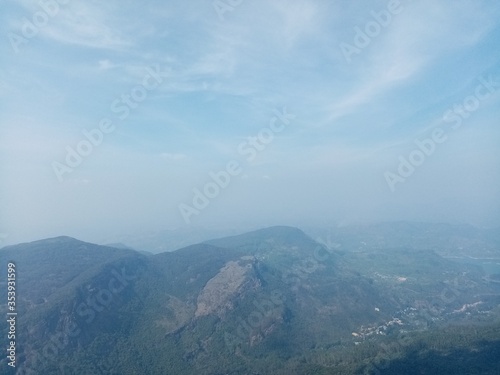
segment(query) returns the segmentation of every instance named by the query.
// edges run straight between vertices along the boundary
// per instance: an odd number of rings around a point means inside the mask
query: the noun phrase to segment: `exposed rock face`
[[[252,281],[249,276],[253,269],[252,264],[247,259],[239,261],[229,261],[220,269],[219,273],[209,280],[199,295],[197,301],[197,308],[195,314],[195,318],[213,313],[222,313],[232,307],[231,301],[234,296],[238,295],[243,288],[247,283]]]

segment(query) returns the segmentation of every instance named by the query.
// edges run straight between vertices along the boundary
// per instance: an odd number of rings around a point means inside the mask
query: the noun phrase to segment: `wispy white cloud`
[[[324,123],[329,124],[346,115],[360,110],[363,106],[379,99],[392,89],[403,85],[414,84],[413,80],[429,66],[434,61],[456,49],[465,48],[476,43],[490,31],[495,24],[494,18],[488,15],[488,11],[476,6],[472,1],[461,1],[459,6],[450,7],[449,4],[425,1],[404,5],[402,13],[395,15],[393,21],[375,37],[367,48],[361,52],[363,63],[349,65],[349,72],[352,76],[352,90],[344,95],[336,99],[334,104],[327,110],[331,113]]]
[[[161,153],[160,157],[161,156],[164,159],[170,161],[177,161],[185,159],[187,157],[185,154],[179,153],[168,153],[164,152],[166,153]]]
[[[307,204],[326,211],[318,201],[331,202],[332,190],[339,199],[384,206],[388,197],[369,197],[370,184],[385,183],[373,170],[382,165],[393,164],[396,157],[418,135],[435,126],[461,90],[471,84],[484,67],[499,61],[491,35],[498,37],[500,8],[495,2],[464,0],[449,2],[401,1],[404,11],[394,16],[392,22],[348,65],[338,45],[354,36],[353,28],[371,19],[371,10],[381,11],[388,1],[373,1],[272,0],[245,1],[221,21],[208,0],[135,3],[131,0],[105,2],[94,0],[68,3],[24,48],[22,54],[7,53],[0,63],[0,95],[4,104],[0,126],[3,158],[0,167],[5,168],[7,159],[28,172],[9,181],[9,191],[30,193],[36,189],[25,189],[29,181],[40,184],[39,196],[57,204],[59,190],[53,191],[57,182],[50,169],[52,159],[64,160],[66,145],[75,146],[82,138],[82,129],[96,127],[104,115],[115,120],[116,129],[68,179],[76,183],[64,185],[64,205],[58,205],[59,223],[76,210],[101,211],[98,206],[110,201],[117,210],[140,196],[148,196],[148,207],[157,213],[154,219],[176,224],[175,200],[205,181],[209,171],[224,167],[226,161],[239,157],[236,147],[268,125],[273,109],[285,107],[298,116],[243,172],[249,176],[271,176],[267,179],[248,178],[252,185],[245,185],[243,178],[231,188],[234,200],[227,212],[238,210],[264,181],[271,192],[260,203],[280,210],[275,200],[305,196],[312,197],[293,213],[308,212]],[[110,108],[112,102],[130,94],[147,73],[146,68],[158,64],[169,73],[160,86],[133,110],[126,121],[118,121]],[[39,9],[38,1],[7,2],[2,30],[21,32],[23,14],[28,18]],[[482,107],[474,122],[489,135],[497,118],[498,96]],[[73,195],[90,191],[82,188],[92,188],[99,198],[94,203],[72,203]],[[17,203],[0,211],[17,216],[16,222],[21,223],[26,219],[16,209],[23,205],[21,195],[16,192]],[[134,191],[105,199],[109,191],[133,180]],[[139,201],[133,203],[135,216],[146,217],[150,214]],[[42,216],[48,204],[34,205],[33,216]],[[442,149],[443,164],[453,164],[453,156]],[[469,152],[479,163],[492,153],[481,155]],[[89,221],[91,214],[72,222]],[[170,210],[160,207],[159,201],[166,202]],[[359,216],[367,211],[359,204]],[[332,203],[329,212],[339,207]],[[347,213],[349,204],[341,207]]]
[[[44,35],[58,42],[87,47],[112,50],[123,50],[133,45],[133,35],[125,35],[121,32],[122,28],[117,24],[113,10],[101,4],[100,5],[90,2],[70,2],[66,8],[62,9],[61,14],[53,19],[55,20],[42,30]]]

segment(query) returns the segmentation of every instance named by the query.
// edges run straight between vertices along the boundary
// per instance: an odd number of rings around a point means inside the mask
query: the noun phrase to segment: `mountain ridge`
[[[138,373],[213,374],[304,374],[359,373],[361,364],[351,360],[357,357],[374,360],[377,352],[371,353],[383,337],[396,337],[404,331],[412,337],[419,331],[438,330],[450,323],[469,324],[472,317],[489,329],[500,303],[500,285],[486,279],[479,268],[454,262],[441,257],[435,251],[407,248],[346,248],[341,252],[314,240],[297,227],[276,226],[200,243],[169,252],[146,256],[132,250],[125,250],[92,244],[62,236],[0,250],[0,263],[13,260],[19,267],[19,312],[24,324],[20,325],[19,357],[21,369],[60,374],[63,365],[76,374],[105,373],[133,374]],[[71,335],[70,327],[78,327],[78,334]],[[400,368],[401,362],[394,362],[394,368]],[[46,354],[57,350],[55,357]]]

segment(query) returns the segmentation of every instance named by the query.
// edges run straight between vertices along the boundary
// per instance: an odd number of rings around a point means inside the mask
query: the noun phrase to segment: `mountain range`
[[[385,225],[376,227],[332,231],[317,241],[298,228],[282,226],[266,228],[238,235],[208,240],[172,251],[155,254],[117,244],[102,246],[67,237],[60,237],[4,247],[0,252],[0,268],[6,271],[8,262],[16,265],[16,368],[9,367],[7,358],[0,359],[0,374],[357,374],[426,374],[497,374],[500,367],[500,270],[489,271],[477,263],[464,261],[465,249],[481,243],[473,252],[500,264],[500,257],[494,232],[450,226],[427,226],[427,232],[421,232],[423,225]],[[1,313],[7,314],[7,283],[2,280]],[[9,325],[2,325],[2,337],[7,338]],[[450,233],[462,233],[450,243]]]

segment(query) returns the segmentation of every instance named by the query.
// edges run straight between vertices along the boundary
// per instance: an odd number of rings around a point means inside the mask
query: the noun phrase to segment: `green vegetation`
[[[191,246],[174,252],[145,256],[135,251],[94,245],[67,238],[60,238],[5,248],[0,251],[0,262],[16,261],[20,283],[18,357],[22,367],[40,374],[290,374],[419,374],[423,373],[456,374],[493,374],[500,366],[499,284],[484,275],[479,267],[444,259],[432,251],[407,248],[368,248],[340,252],[326,249],[295,228],[277,227]],[[7,368],[3,360],[0,368]]]

